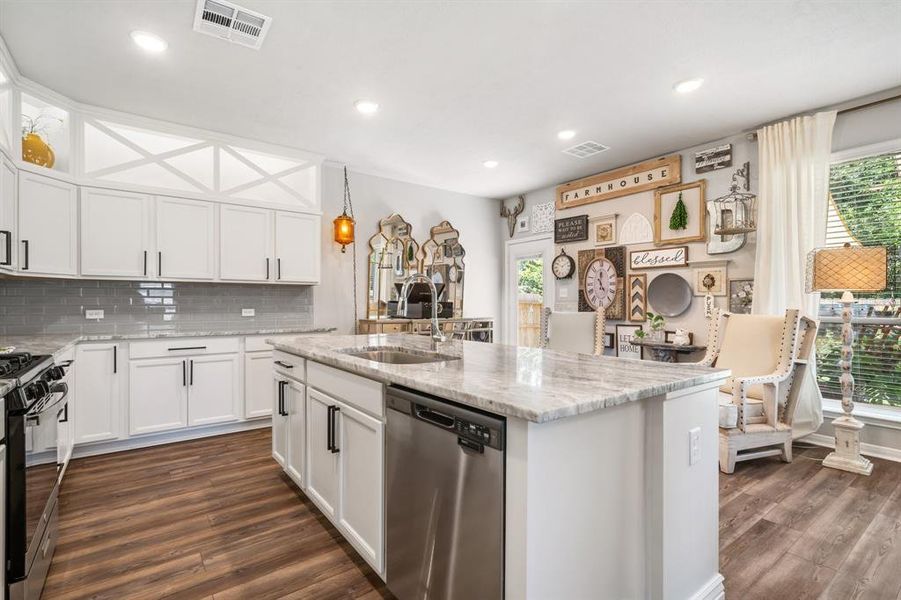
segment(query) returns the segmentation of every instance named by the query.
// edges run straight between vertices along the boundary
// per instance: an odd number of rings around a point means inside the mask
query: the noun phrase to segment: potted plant
[[[647,336],[650,341],[657,342],[663,342],[665,337],[664,327],[665,325],[665,320],[663,316],[650,312],[647,313],[648,324],[650,328],[650,334]]]

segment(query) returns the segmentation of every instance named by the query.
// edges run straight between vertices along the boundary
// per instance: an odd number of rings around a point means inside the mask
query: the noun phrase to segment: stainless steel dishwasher
[[[503,598],[504,550],[505,420],[399,387],[389,386],[387,396],[386,489],[386,578],[388,587],[399,600],[491,600]]]

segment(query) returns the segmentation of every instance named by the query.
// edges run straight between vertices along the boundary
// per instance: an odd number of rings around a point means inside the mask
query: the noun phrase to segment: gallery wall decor
[[[649,243],[653,241],[653,229],[650,222],[645,216],[640,213],[634,213],[625,220],[620,229],[619,234],[619,243],[623,245],[628,245]]]
[[[577,216],[555,219],[554,224],[554,241],[556,244],[583,241],[587,240],[589,235],[588,230],[588,215],[579,215]]]
[[[676,330],[665,330],[665,335],[664,339],[665,343],[675,343]],[[688,332],[688,345],[693,345],[693,332]]]
[[[615,245],[617,240],[617,227],[616,229],[617,214],[610,214],[589,218],[589,224],[594,241],[596,246]]]
[[[610,320],[625,320],[625,311],[625,248],[621,246],[598,248],[579,251],[577,256],[578,272],[578,312],[591,312],[595,310],[587,300],[585,288],[585,276],[590,265],[596,258],[605,258],[613,265],[616,276],[616,287],[614,299],[605,312],[606,318]]]
[[[516,204],[511,208],[506,207],[503,201],[501,202],[500,209],[500,216],[506,219],[508,224],[509,236],[511,238],[513,237],[516,229],[517,221],[517,217],[524,211],[525,205],[525,199],[523,195],[520,195]]]
[[[750,192],[750,162],[745,162],[742,167],[733,173],[729,193],[712,200],[716,210],[717,219],[714,229],[714,234],[722,236],[727,235],[746,234],[756,230],[756,219],[757,199],[756,194]]]
[[[647,274],[629,274],[627,279],[628,309],[628,320],[632,322],[644,322],[647,318]]]
[[[683,267],[688,265],[688,246],[675,246],[673,247],[630,251],[629,255],[630,269],[647,269],[662,268]]]
[[[614,348],[615,338],[614,333],[604,332],[604,347],[608,349]]]
[[[750,314],[753,300],[754,286],[754,279],[737,279],[729,281],[729,311],[733,313],[746,314]]]
[[[717,146],[699,151],[694,154],[695,162],[695,173],[703,173],[732,166],[732,143]]]
[[[625,358],[641,359],[641,346],[634,343],[634,333],[642,329],[642,325],[632,325],[616,324],[616,353],[618,357]]]
[[[677,244],[695,241],[704,241],[706,237],[706,225],[707,209],[705,199],[706,180],[700,180],[695,182],[662,188],[655,191],[654,208],[654,241],[656,245]]]
[[[559,185],[556,189],[556,208],[560,210],[611,199],[681,182],[681,155],[675,154],[646,161]]]
[[[714,296],[726,296],[727,292],[727,270],[726,266],[711,266],[709,267],[694,268],[692,276],[693,288],[694,295],[699,296],[703,296],[707,294]]]
[[[553,225],[555,213],[554,202],[548,202],[533,206],[531,218],[532,233],[548,233],[553,231]]]
[[[708,227],[710,230],[708,233],[708,241],[706,247],[707,254],[711,255],[724,254],[734,252],[742,248],[746,244],[747,234],[743,233],[728,235],[717,235],[714,231],[718,222],[727,222],[731,219],[730,215],[721,214],[716,201],[710,200],[707,203]]]

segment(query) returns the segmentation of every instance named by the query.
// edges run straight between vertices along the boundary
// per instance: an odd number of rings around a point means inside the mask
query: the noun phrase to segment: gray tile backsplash
[[[0,279],[0,335],[53,333],[104,334],[137,334],[163,331],[240,330],[303,327],[313,326],[313,294],[311,286],[287,286],[247,284],[141,282],[50,279]],[[85,319],[84,312],[88,309],[104,309],[105,318],[99,321]],[[256,317],[241,317],[241,308],[255,308]]]

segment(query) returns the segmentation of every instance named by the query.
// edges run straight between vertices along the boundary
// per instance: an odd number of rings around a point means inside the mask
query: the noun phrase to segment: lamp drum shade
[[[837,248],[824,248],[813,250],[808,257],[807,287],[809,292],[834,292],[841,291],[864,292],[874,292],[884,290],[887,284],[887,252],[885,247],[854,247],[847,245]]]

